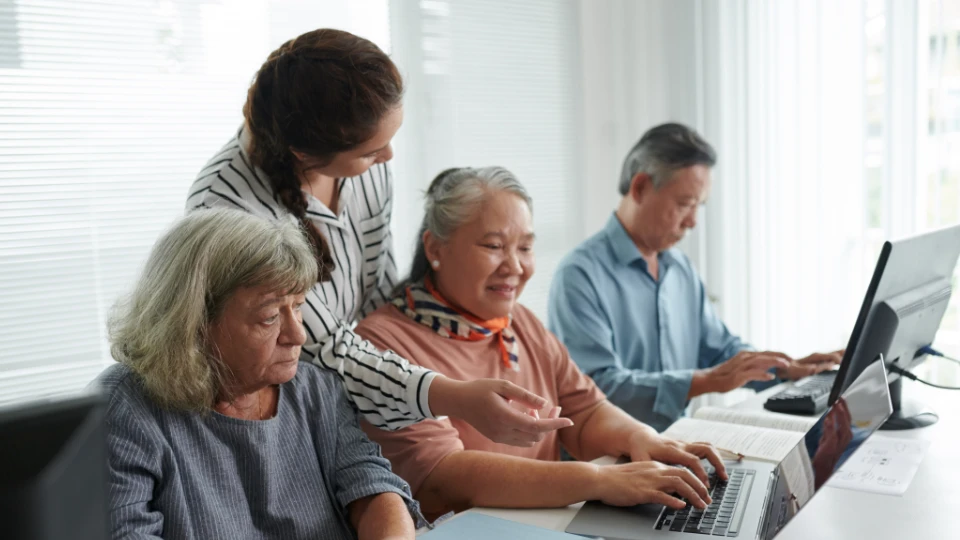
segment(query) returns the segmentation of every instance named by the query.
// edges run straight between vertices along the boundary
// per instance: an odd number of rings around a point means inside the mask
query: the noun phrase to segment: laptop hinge
[[[762,539],[762,535],[766,528],[771,514],[769,506],[773,503],[777,481],[779,477],[779,466],[771,472],[767,488],[765,494],[765,498],[762,507],[763,510],[755,536],[758,539]]]

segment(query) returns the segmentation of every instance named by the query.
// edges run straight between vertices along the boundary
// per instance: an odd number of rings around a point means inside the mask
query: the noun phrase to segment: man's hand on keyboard
[[[788,367],[777,368],[777,376],[783,379],[794,380],[814,375],[821,372],[829,370],[840,363],[843,356],[844,350],[840,350],[829,353],[814,353],[804,358],[798,359],[790,359]]]
[[[787,369],[790,365],[791,358],[782,353],[774,352],[763,352],[743,351],[723,363],[710,368],[695,371],[691,381],[688,399],[704,394],[714,392],[726,392],[739,388],[752,381],[769,381],[774,377],[770,369]]]

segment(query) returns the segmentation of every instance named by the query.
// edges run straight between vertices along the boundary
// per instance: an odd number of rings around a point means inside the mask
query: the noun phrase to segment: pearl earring
[[[438,260],[434,260],[433,262],[432,260],[432,266],[434,269],[438,269],[440,265],[440,263]]]

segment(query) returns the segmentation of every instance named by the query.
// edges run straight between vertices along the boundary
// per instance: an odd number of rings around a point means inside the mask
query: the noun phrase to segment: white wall
[[[727,151],[733,151],[721,137],[719,99],[710,93],[719,85],[721,73],[717,62],[704,62],[705,58],[715,59],[718,54],[720,24],[718,7],[713,3],[700,0],[582,0],[580,4],[581,48],[584,82],[583,86],[584,134],[583,146],[584,180],[581,186],[584,204],[584,236],[592,235],[604,225],[620,199],[617,189],[622,161],[629,150],[648,128],[667,121],[681,122],[696,129],[717,148],[722,162]],[[725,232],[718,211],[722,206],[718,201],[731,198],[729,190],[715,188],[710,196],[712,202],[700,210],[699,226],[681,242],[680,246],[700,272],[719,312],[734,332],[742,330],[746,321],[745,304],[733,303],[730,310],[715,292],[712,279],[715,268],[721,269],[720,240]],[[705,396],[694,401],[692,407],[738,401],[750,392],[745,390],[722,395]],[[715,185],[723,180],[716,169],[713,175]],[[712,23],[704,25],[705,16]],[[732,214],[725,219],[738,219]]]
[[[620,199],[617,189],[622,161],[628,151],[650,127],[668,121],[682,122],[704,132],[705,125],[701,59],[701,2],[697,0],[581,0],[580,5],[581,58],[583,69],[583,146],[584,180],[581,185],[584,214],[584,237],[591,235],[604,225]],[[701,230],[696,230],[681,246],[697,265],[703,262]]]
[[[582,237],[581,213],[577,211],[581,177],[580,80],[577,3],[548,0],[432,0],[421,2],[391,2],[394,58],[406,78],[405,123],[397,137],[394,167],[397,179],[392,229],[396,239],[396,257],[402,273],[407,270],[422,212],[422,192],[437,173],[449,167],[500,165],[515,173],[534,199],[534,221],[537,232],[537,271],[524,290],[523,303],[544,318],[549,287],[556,264]]]

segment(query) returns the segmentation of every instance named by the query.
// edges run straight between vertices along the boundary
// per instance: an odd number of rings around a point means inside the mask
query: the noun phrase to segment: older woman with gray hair
[[[399,475],[409,482],[428,517],[477,506],[508,507],[559,507],[581,501],[598,499],[617,506],[655,502],[681,509],[685,504],[677,495],[702,508],[710,502],[705,484],[709,478],[699,458],[709,458],[723,476],[724,468],[714,448],[705,444],[684,444],[664,438],[609,403],[591,379],[580,372],[563,347],[534,314],[517,301],[535,268],[532,200],[512,173],[500,167],[451,169],[440,174],[428,188],[421,236],[410,276],[396,292],[393,301],[362,320],[356,332],[379,347],[393,350],[455,380],[504,379],[546,398],[559,406],[542,412],[544,417],[564,416],[575,425],[550,434],[531,448],[510,447],[489,441],[465,421],[453,418],[423,421],[393,433],[365,425],[366,434],[379,443]],[[633,462],[601,468],[585,462],[604,455],[628,457]],[[582,462],[560,462],[560,446]],[[689,470],[666,464],[685,464]]]
[[[358,426],[357,414],[334,373],[298,359],[305,337],[300,311],[304,293],[316,283],[317,263],[310,246],[295,223],[268,220],[235,210],[210,210],[185,217],[158,241],[130,298],[118,306],[110,324],[112,351],[119,363],[107,369],[98,380],[108,397],[108,432],[111,519],[114,538],[286,538],[363,539],[412,538],[419,509],[408,488]]]

